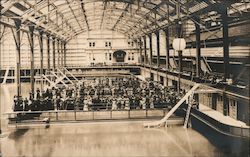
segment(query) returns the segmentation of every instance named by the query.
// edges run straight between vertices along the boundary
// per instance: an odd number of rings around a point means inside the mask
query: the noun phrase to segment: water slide
[[[185,95],[170,111],[165,115],[165,117],[158,121],[149,123],[145,123],[144,126],[145,127],[149,127],[147,128],[154,127],[160,127],[162,125],[166,124],[167,121],[170,116],[183,104],[183,102],[187,100],[199,86],[201,84],[195,84]]]

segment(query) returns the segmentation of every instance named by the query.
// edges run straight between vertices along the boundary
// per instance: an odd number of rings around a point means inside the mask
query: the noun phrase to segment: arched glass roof
[[[82,32],[104,29],[118,31],[129,36],[141,36],[155,30],[162,29],[173,24],[176,20],[181,19],[185,20],[189,19],[193,16],[197,15],[203,18],[203,21],[210,19],[216,19],[217,13],[216,9],[221,5],[229,6],[230,10],[234,13],[249,10],[249,3],[246,7],[242,7],[246,3],[235,3],[227,1],[211,0],[3,0],[1,3],[1,14],[4,18],[0,21],[10,23],[12,22],[8,19],[17,19],[21,21],[23,27],[33,25],[35,26],[37,30],[42,30],[50,34],[58,37],[67,40],[77,35]],[[180,17],[177,16],[177,10],[180,10]]]

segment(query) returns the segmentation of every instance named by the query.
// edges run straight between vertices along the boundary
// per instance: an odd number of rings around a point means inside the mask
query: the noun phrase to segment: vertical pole
[[[178,87],[177,89],[179,94],[180,92],[181,86],[180,88],[181,83],[181,79],[182,65],[182,51],[178,51],[178,67],[179,71],[178,76]],[[177,20],[176,29],[177,33],[177,37],[180,38],[182,37],[182,25],[181,21]],[[178,19],[180,19],[180,2],[178,2],[176,6],[176,10]]]
[[[49,72],[50,70],[50,36],[51,35],[47,34],[47,62],[48,66],[47,67]]]
[[[195,18],[196,22],[195,24],[196,32],[196,77],[200,77],[201,71],[201,48],[200,33],[200,23],[199,25],[200,21],[200,18],[198,17]]]
[[[30,41],[30,46],[31,56],[30,54],[31,60],[30,59],[31,64],[30,75],[31,75],[30,77],[31,87],[31,92],[33,96],[34,92],[34,26],[29,26],[29,31],[30,39],[29,43]]]
[[[159,69],[160,65],[160,35],[159,31],[156,32],[157,44],[157,66]]]
[[[147,63],[147,49],[146,36],[143,37],[144,43],[144,65],[148,64]]]
[[[159,31],[157,31],[155,32],[156,36],[156,45],[157,59],[157,73],[156,78],[157,76],[156,80],[159,81],[159,72],[158,72],[160,65],[160,35]]]
[[[166,69],[169,70],[170,64],[169,66],[170,60],[169,62],[170,58],[169,51],[170,51],[169,44],[170,46],[169,37],[169,29],[168,27],[165,31],[166,41]]]
[[[64,43],[64,67],[66,67],[66,40]]]
[[[166,86],[168,86],[168,81],[167,72],[170,68],[169,69],[170,65],[169,67],[170,59],[169,50],[170,52],[169,44],[170,46],[169,39],[169,30],[168,26],[165,30],[165,34],[166,44],[166,70],[167,68],[166,73]]]
[[[181,84],[181,80],[182,66],[182,51],[178,51],[178,71],[179,69],[178,78],[178,93],[180,93],[180,92],[181,86],[180,88]],[[181,38],[182,36],[181,32],[182,26],[181,21],[178,21],[177,26],[177,34],[178,38]]]
[[[16,33],[13,34],[15,38],[16,46],[16,63],[17,61],[16,66],[16,78],[17,92],[18,100],[21,95],[21,89],[20,74],[20,73],[21,55],[20,57],[21,53],[21,43],[20,32],[21,22],[18,18],[17,20],[15,20]]]
[[[140,55],[140,64],[142,64],[142,41],[140,36],[139,41],[139,47],[140,51],[139,49]]]
[[[56,66],[55,55],[55,37],[51,38],[53,39],[53,43],[52,41],[53,47],[53,71],[54,71]]]
[[[228,16],[227,7],[222,6],[220,11],[221,11],[222,20],[223,30],[223,56],[224,66],[223,64],[224,70],[224,81],[226,81],[229,77],[229,50],[228,27]],[[223,113],[226,117],[229,113],[229,104],[228,99],[225,93],[226,87],[224,87],[223,98]]]
[[[224,66],[223,64],[224,70],[224,81],[229,78],[229,41],[228,36],[229,38],[228,33],[228,18],[227,7],[223,7],[221,11],[222,11],[222,16],[223,32],[223,52]]]
[[[61,60],[61,67],[65,66],[64,65],[64,42],[61,40],[60,44],[61,48],[60,54],[61,52],[61,58],[60,56]]]
[[[40,75],[43,75],[44,74],[43,69],[43,31],[40,31],[39,33],[39,37],[40,51]],[[43,87],[43,84],[41,81],[41,91]]]
[[[150,56],[150,67],[152,67],[153,58],[152,55],[153,57],[152,52],[152,34],[149,34],[149,42]]]
[[[61,40],[57,39],[57,54],[58,52],[57,61],[57,66],[59,69],[60,65],[60,41]]]

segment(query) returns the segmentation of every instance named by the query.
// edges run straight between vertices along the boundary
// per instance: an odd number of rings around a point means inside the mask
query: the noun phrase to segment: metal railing
[[[21,111],[17,112],[5,113],[8,117],[10,125],[11,124],[22,123],[22,122],[26,123],[35,122],[43,122],[44,118],[49,118],[51,122],[64,121],[87,121],[92,120],[90,121],[97,120],[110,120],[141,119],[158,119],[164,116],[165,114],[168,110],[166,109],[146,109],[144,110],[140,109],[136,109],[134,110],[106,110],[94,111],[96,110],[91,111],[71,110],[63,110],[41,111]]]

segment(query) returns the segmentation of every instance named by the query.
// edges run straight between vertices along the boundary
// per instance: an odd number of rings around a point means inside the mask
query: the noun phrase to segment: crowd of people
[[[30,98],[14,97],[14,111],[36,111],[59,110],[81,110],[85,111],[108,110],[124,110],[141,109],[145,109],[166,108],[175,105],[178,100],[182,96],[173,89],[165,87],[158,83],[150,81],[143,81],[136,79],[138,78],[130,77],[106,78],[102,77],[91,80],[86,79],[72,86],[67,88],[63,86],[56,88],[46,89],[45,91],[37,89],[35,93],[30,93]]]

